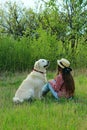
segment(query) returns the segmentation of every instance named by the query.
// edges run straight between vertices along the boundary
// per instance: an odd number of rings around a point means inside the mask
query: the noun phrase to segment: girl
[[[58,99],[61,97],[67,98],[67,99],[69,98],[70,99],[74,96],[75,86],[73,78],[70,72],[73,70],[70,68],[70,62],[66,59],[62,58],[61,60],[57,60],[58,68],[57,76],[52,80],[51,80],[46,84],[43,86],[42,91],[42,96],[44,96],[50,91],[55,98]]]

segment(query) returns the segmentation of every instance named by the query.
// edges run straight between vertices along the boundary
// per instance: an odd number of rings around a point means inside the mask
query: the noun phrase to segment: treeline
[[[45,3],[44,2],[45,6],[44,11],[40,8],[38,12],[36,12],[31,9],[27,9],[22,5],[17,5],[17,3],[10,3],[12,2],[5,3],[5,7],[1,7],[0,10],[0,71],[6,70],[11,71],[23,71],[32,69],[32,67],[36,59],[42,58],[49,59],[51,63],[50,68],[51,70],[55,69],[56,65],[56,60],[62,57],[68,58],[70,60],[73,67],[87,67],[87,59],[86,61],[87,53],[87,25],[86,21],[87,17],[87,1],[83,0],[65,0],[61,6],[61,8],[60,8],[58,3],[54,0],[50,0],[49,2]]]

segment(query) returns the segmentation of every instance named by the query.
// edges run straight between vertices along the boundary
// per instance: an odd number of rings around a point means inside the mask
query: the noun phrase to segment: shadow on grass
[[[24,104],[29,105],[30,105],[39,104],[37,105],[42,104],[51,104],[56,103],[60,104],[73,103],[78,104],[87,105],[87,98],[79,96],[76,96],[71,99],[70,100],[65,98],[61,98],[58,100],[57,100],[50,94],[47,95],[40,100],[35,99],[31,99],[27,101],[22,102],[24,103],[15,104],[18,105],[23,105],[21,104],[26,105]]]
[[[55,102],[59,104],[64,104],[68,102],[70,102],[78,104],[83,104],[87,105],[87,97],[83,96],[85,97],[81,96],[78,96],[80,95],[75,96],[71,99],[61,98],[58,100],[56,100],[52,95],[48,95],[42,99],[42,102],[47,103],[55,103]]]
[[[78,95],[73,98],[73,99],[75,103],[78,103],[87,105],[87,96],[86,95],[82,96]]]

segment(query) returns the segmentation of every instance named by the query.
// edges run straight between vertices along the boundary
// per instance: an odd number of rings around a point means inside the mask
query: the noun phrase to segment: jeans
[[[42,96],[44,93],[48,93],[47,92],[51,91],[52,95],[57,99],[59,98],[57,92],[55,92],[50,83],[48,83],[44,85],[42,89]]]

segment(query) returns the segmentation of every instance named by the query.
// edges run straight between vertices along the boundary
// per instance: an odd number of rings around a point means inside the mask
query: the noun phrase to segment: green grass
[[[78,70],[73,73],[73,75],[75,80],[76,88],[75,96],[73,100],[69,101],[62,99],[58,101],[57,101],[52,97],[50,93],[46,96],[46,98],[40,101],[41,100],[37,100],[30,103],[31,102],[27,102],[27,101],[22,104],[16,105],[12,102],[12,99],[14,95],[16,90],[19,86],[22,81],[27,75],[28,74],[27,72],[23,73],[14,73],[16,74],[10,73],[2,73],[0,76],[0,130],[54,130],[87,130],[87,70],[79,71]],[[54,72],[48,72],[47,74],[47,78],[50,79],[54,77],[55,76]]]

